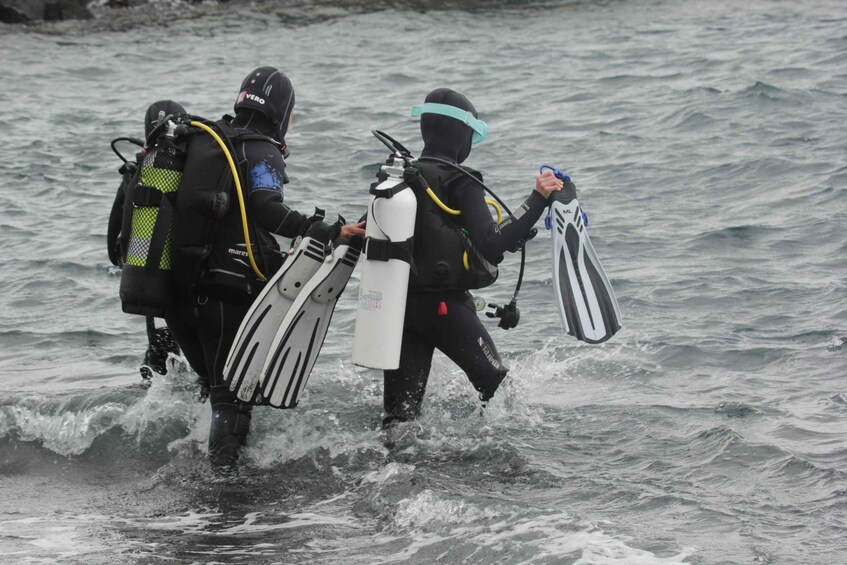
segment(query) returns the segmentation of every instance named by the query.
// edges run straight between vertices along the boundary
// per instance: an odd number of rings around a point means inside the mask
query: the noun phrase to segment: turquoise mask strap
[[[472,113],[450,105],[435,103],[425,103],[421,105],[416,105],[411,108],[411,117],[417,117],[427,113],[442,115],[456,119],[462,122],[471,128],[474,132],[472,140],[472,144],[477,144],[485,139],[488,133],[488,127],[485,122],[474,117]]]

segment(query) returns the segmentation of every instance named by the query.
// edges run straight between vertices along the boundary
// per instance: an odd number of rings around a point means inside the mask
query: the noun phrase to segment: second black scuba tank
[[[172,257],[171,252],[171,239],[175,197],[181,181],[185,162],[184,142],[177,133],[178,124],[169,116],[152,131],[138,173],[137,182],[125,196],[132,201],[130,226],[128,244],[124,252],[120,289],[123,312],[148,316],[164,316],[172,301],[171,280]]]

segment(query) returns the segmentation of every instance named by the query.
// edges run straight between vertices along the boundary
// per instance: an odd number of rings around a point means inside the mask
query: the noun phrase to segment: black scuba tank
[[[182,296],[206,296],[233,303],[252,301],[264,284],[250,264],[248,255],[252,254],[262,273],[273,273],[281,266],[282,256],[272,236],[263,234],[252,225],[239,205],[232,170],[216,140],[205,134],[191,137],[187,147],[187,157],[182,186],[176,206],[176,221],[173,234],[174,256],[174,279],[177,290]],[[268,137],[254,132],[237,130],[231,127],[225,119],[214,123],[215,130],[235,152],[235,146],[250,141],[271,143]],[[244,179],[249,178],[245,162],[234,162],[243,190],[247,190]],[[245,222],[250,236],[249,252],[244,230]]]
[[[155,140],[148,139],[148,145],[139,169],[137,182],[125,196],[132,201],[129,238],[125,251],[121,276],[120,294],[123,312],[148,316],[164,316],[171,304],[173,294],[171,275],[172,264],[171,243],[175,199],[182,177],[186,159],[183,142],[177,133],[178,124],[171,119],[157,129],[159,135]]]

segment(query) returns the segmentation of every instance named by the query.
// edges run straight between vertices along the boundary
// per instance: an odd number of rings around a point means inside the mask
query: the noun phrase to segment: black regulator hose
[[[138,146],[138,147],[143,148],[145,142],[137,138],[131,137],[118,137],[111,141],[111,148],[113,151],[125,164],[129,162],[127,158],[117,149],[116,145],[121,142],[128,142]]]

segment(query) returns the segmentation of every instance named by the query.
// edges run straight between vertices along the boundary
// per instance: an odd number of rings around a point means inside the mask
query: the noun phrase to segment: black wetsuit
[[[249,429],[252,406],[240,400],[224,385],[223,366],[240,324],[249,309],[253,296],[235,297],[231,299],[221,299],[204,295],[201,291],[191,296],[186,296],[166,319],[191,366],[198,375],[203,386],[207,388],[213,412],[209,441],[210,458],[216,464],[232,464],[237,458],[239,449],[244,443]],[[254,245],[267,260],[262,264],[269,279],[282,264],[279,246],[270,233],[292,238],[304,233],[314,219],[289,208],[283,202],[283,186],[286,181],[285,162],[279,148],[266,141],[247,140],[236,144],[234,158],[240,162],[247,161],[246,204],[248,217],[256,229]],[[271,136],[275,129],[264,116],[251,110],[242,110],[236,116],[231,126],[240,131],[248,130]],[[240,208],[232,204],[222,224],[240,225]],[[238,242],[215,241],[214,245],[224,249],[238,243],[243,244],[243,235]]]
[[[488,332],[477,315],[470,293],[466,290],[414,290],[414,274],[408,295],[399,369],[384,372],[384,407],[386,414],[383,425],[416,418],[419,414],[427,383],[434,349],[439,349],[463,370],[483,401],[491,399],[509,369],[504,365]],[[492,263],[499,263],[504,252],[517,250],[545,209],[547,201],[540,193],[533,191],[516,213],[498,225],[492,218],[481,185],[462,175],[457,175],[446,188],[448,206],[461,211],[460,220],[475,247]],[[459,121],[446,116],[423,114],[421,128],[425,146],[421,156],[438,158],[459,164],[468,156],[471,146],[472,130]],[[470,102],[462,95],[446,89],[438,89],[427,96],[426,101],[451,105],[476,113]],[[428,235],[416,229],[415,241]]]

